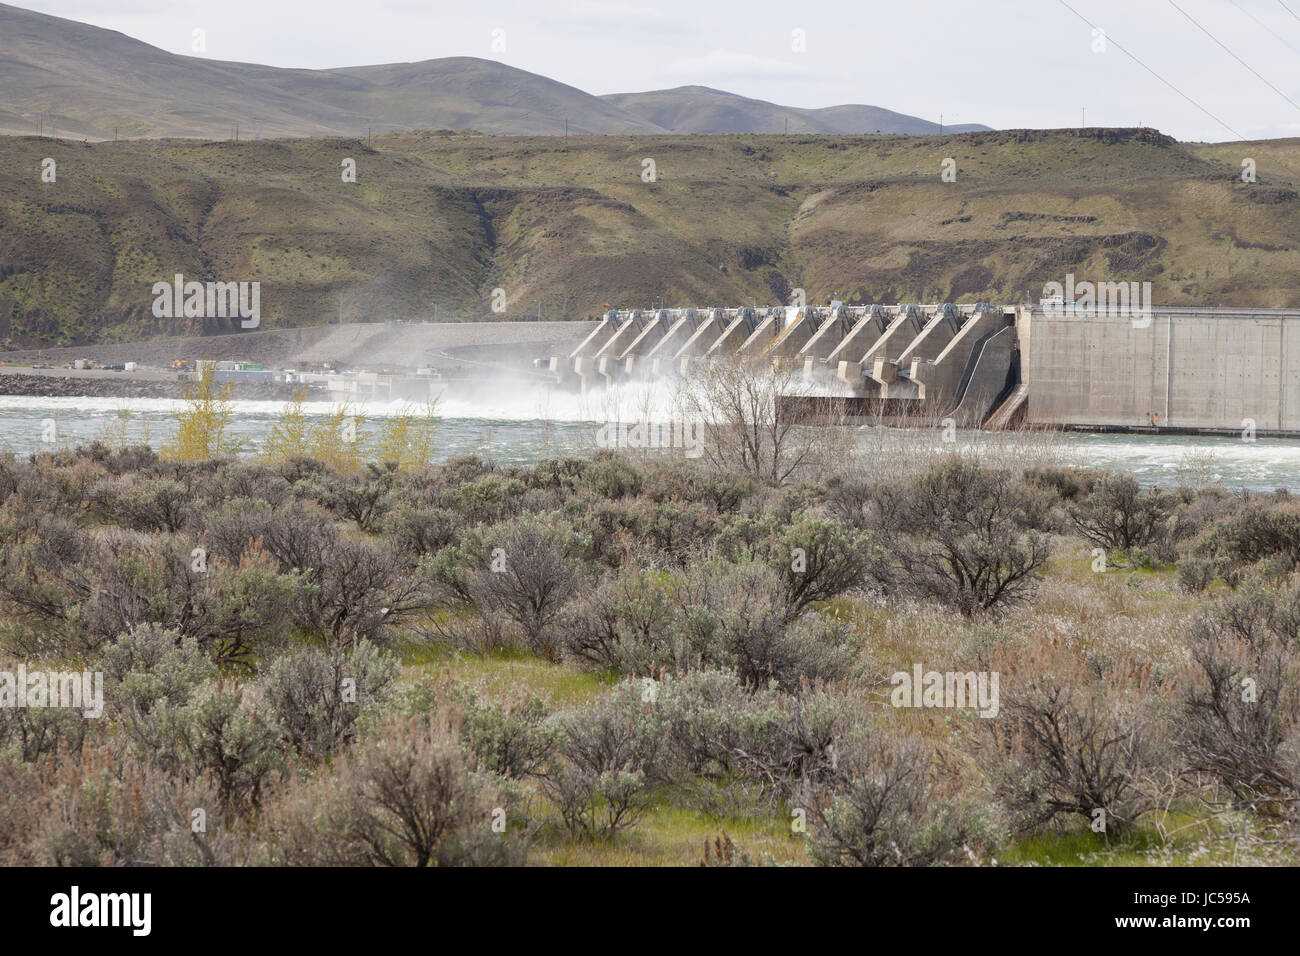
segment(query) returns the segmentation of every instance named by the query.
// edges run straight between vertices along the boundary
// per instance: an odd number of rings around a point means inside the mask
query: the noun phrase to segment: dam
[[[1023,424],[1101,430],[1176,431],[1300,436],[1300,310],[1224,308],[1151,307],[1141,310],[1081,309],[1045,302],[1035,305],[956,304],[629,310],[610,310],[574,350],[539,361],[560,386],[585,391],[635,379],[685,377],[716,362],[775,363],[804,385],[798,393],[840,397],[870,414],[918,413],[933,419],[950,418],[963,427],[1000,428]]]

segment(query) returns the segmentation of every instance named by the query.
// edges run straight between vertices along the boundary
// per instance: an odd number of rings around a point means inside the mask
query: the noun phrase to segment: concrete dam
[[[800,383],[796,395],[834,396],[851,415],[917,414],[936,420],[950,417],[963,427],[1001,428],[1019,424],[1094,429],[1300,435],[1300,310],[1150,307],[1139,312],[1052,305],[943,304],[929,305],[611,310],[574,350],[542,361],[562,387],[585,390],[612,386],[629,379],[684,377],[719,361],[775,363]]]

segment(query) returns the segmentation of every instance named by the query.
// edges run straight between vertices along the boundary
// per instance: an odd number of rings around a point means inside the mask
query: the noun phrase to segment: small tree
[[[307,390],[304,386],[296,389],[282,411],[279,418],[273,425],[261,450],[261,457],[269,463],[280,464],[305,453],[308,449],[309,428],[304,407]]]
[[[215,371],[212,363],[204,363],[197,378],[186,384],[183,390],[184,406],[175,413],[177,431],[173,441],[163,445],[162,454],[165,459],[177,461],[200,461],[233,453],[237,450],[237,442],[230,437],[227,430],[233,415],[231,396],[233,384],[227,383],[218,389],[215,382]]]
[[[436,450],[435,437],[438,425],[436,417],[437,398],[432,398],[422,406],[404,405],[397,414],[384,419],[377,437],[374,458],[381,463],[394,463],[404,471],[428,465],[431,461]]]
[[[348,403],[337,404],[320,422],[310,428],[308,435],[308,454],[331,469],[343,473],[355,473],[360,469],[364,459],[365,436],[362,430],[366,420],[364,413],[357,411]]]
[[[746,475],[765,484],[779,485],[805,474],[816,474],[835,458],[842,462],[848,447],[847,438],[824,421],[830,412],[828,402],[818,402],[793,367],[770,361],[750,363],[731,358],[704,367],[684,383],[680,404],[684,419],[702,423],[704,434],[702,456],[715,467]]]

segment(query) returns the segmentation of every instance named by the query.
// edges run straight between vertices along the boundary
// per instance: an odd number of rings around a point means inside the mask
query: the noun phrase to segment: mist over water
[[[676,389],[661,382],[637,383],[615,390],[581,395],[527,379],[486,382],[480,387],[447,389],[438,397],[438,461],[464,454],[477,454],[503,462],[527,464],[557,454],[590,454],[596,451],[600,426],[607,422],[670,422],[679,417]],[[1058,432],[1031,437],[1035,452],[1064,464],[1121,469],[1134,473],[1143,484],[1165,485],[1222,483],[1226,488],[1268,492],[1282,487],[1300,493],[1300,440],[1260,438],[1252,443],[1229,437]],[[0,447],[25,455],[53,447],[42,440],[49,420],[56,422],[56,447],[77,447],[121,430],[129,443],[146,442],[157,448],[174,433],[174,413],[185,404],[174,399],[0,396]],[[910,451],[999,450],[1003,458],[1019,458],[1012,436],[959,430],[955,444],[943,444],[940,428],[897,429],[866,426],[855,429],[856,444],[866,456],[890,455],[905,447]],[[255,454],[287,402],[236,400],[231,430],[243,453]],[[410,402],[358,402],[354,407],[372,424],[411,407]],[[314,400],[303,403],[308,422],[319,422],[338,406],[335,400]]]

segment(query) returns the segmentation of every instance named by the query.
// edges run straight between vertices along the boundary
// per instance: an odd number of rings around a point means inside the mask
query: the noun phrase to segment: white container
[[[126,362],[124,365],[124,370],[128,372],[134,372],[137,368],[137,362]]]
[[[74,362],[74,369],[81,370],[85,368],[85,359],[76,359]]]

